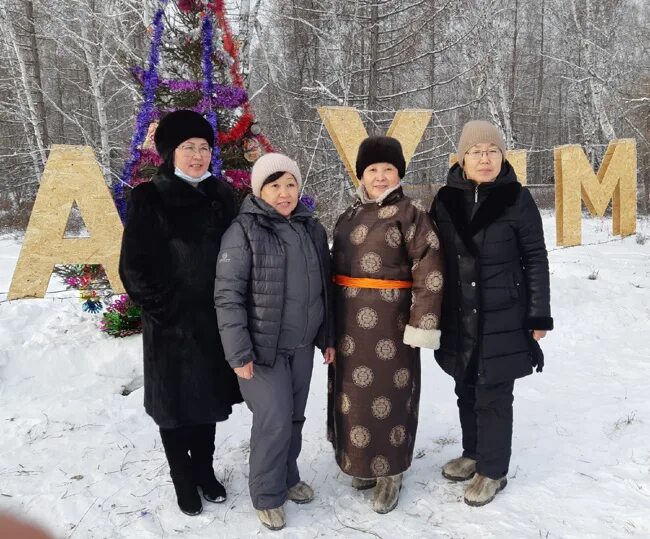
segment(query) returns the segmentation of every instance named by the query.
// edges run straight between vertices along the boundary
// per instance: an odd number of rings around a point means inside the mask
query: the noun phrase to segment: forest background
[[[501,125],[509,147],[528,150],[528,181],[541,207],[553,208],[553,147],[565,144],[582,144],[596,171],[609,141],[620,137],[637,139],[639,212],[648,214],[650,207],[650,4],[642,0],[228,0],[228,19],[237,40],[245,82],[257,120],[274,147],[299,160],[307,192],[316,197],[320,219],[329,227],[350,201],[352,186],[316,109],[320,106],[350,106],[359,110],[369,134],[384,134],[397,110],[411,107],[435,111],[404,181],[426,199],[435,184],[444,183],[449,159],[464,121],[482,117]],[[142,94],[130,71],[134,65],[146,65],[151,20],[158,3],[154,0],[3,0],[0,4],[0,231],[20,232],[25,228],[51,144],[91,145],[109,183],[119,180]]]

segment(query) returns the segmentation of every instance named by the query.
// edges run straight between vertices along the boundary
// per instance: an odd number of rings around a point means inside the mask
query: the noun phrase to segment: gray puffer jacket
[[[240,212],[222,238],[221,248],[217,261],[214,297],[219,329],[227,361],[233,368],[242,366],[252,360],[257,364],[273,366],[280,349],[292,345],[299,346],[313,343],[322,350],[335,345],[329,251],[325,229],[300,201],[289,219],[284,218],[260,199],[251,195],[243,202]],[[296,280],[305,280],[305,312],[298,311],[296,303]],[[286,247],[286,241],[307,242],[312,244]],[[291,260],[297,252],[304,252],[303,260]],[[316,290],[321,292],[323,298],[308,298]],[[311,339],[314,334],[313,342],[300,342],[303,338]],[[295,343],[287,341],[295,334]],[[321,279],[315,284],[312,279]]]

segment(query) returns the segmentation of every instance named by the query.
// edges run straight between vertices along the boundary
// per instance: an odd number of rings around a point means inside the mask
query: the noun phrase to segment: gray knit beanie
[[[482,143],[494,144],[499,148],[504,158],[506,155],[506,147],[504,138],[501,132],[495,125],[490,122],[482,120],[473,120],[466,123],[463,127],[457,146],[457,153],[458,163],[462,166],[465,154],[474,145]]]
[[[251,185],[252,191],[255,196],[259,197],[265,180],[274,173],[279,172],[287,172],[293,175],[297,182],[299,189],[302,183],[301,175],[297,163],[287,156],[279,153],[267,153],[255,161],[251,175]]]

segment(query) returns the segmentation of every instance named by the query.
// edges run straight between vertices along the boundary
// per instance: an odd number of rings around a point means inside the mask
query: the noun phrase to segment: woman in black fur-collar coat
[[[164,162],[152,181],[137,186],[131,191],[120,259],[120,274],[128,294],[142,309],[144,361],[144,407],[159,427],[180,509],[188,515],[201,513],[202,505],[197,487],[201,488],[204,499],[214,502],[225,501],[226,491],[214,476],[213,463],[215,423],[226,420],[232,411],[232,404],[242,401],[235,375],[225,360],[219,334],[213,298],[216,263],[222,236],[238,211],[231,188],[210,174],[209,168],[215,136],[211,126],[200,114],[187,110],[180,110],[163,117],[155,133],[156,147]]]
[[[505,485],[511,452],[513,387],[515,379],[531,374],[534,366],[541,372],[543,358],[538,342],[553,326],[550,310],[549,271],[541,218],[537,207],[529,191],[518,183],[514,170],[505,158],[505,142],[499,130],[488,121],[471,121],[464,126],[458,145],[458,163],[450,169],[446,185],[440,189],[431,207],[431,216],[438,227],[445,257],[446,272],[441,325],[441,347],[434,354],[442,369],[455,378],[463,441],[463,455],[444,464],[442,472],[447,479],[458,481],[472,479],[465,492],[465,502],[475,506],[486,505]]]

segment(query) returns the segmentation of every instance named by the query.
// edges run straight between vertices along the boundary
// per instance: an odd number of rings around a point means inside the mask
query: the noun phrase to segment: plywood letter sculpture
[[[16,299],[28,297],[44,297],[54,266],[58,264],[102,264],[110,281],[113,290],[117,293],[123,293],[124,289],[118,273],[119,255],[123,228],[110,193],[92,149],[85,146],[53,145],[43,174],[7,299]],[[63,238],[71,210],[75,201],[90,235],[85,238]]]
[[[368,135],[358,111],[350,107],[320,107],[318,111],[320,116],[355,187],[359,186],[359,181],[356,176],[355,166],[359,145]],[[397,112],[386,134],[400,141],[407,167],[415,152],[432,115],[432,110],[402,110]]]
[[[508,150],[506,154],[506,158],[512,166],[516,174],[518,182],[523,185],[527,185],[527,150]],[[449,154],[449,167],[453,166],[457,161],[457,155],[454,153]]]
[[[573,246],[581,244],[581,200],[593,216],[603,216],[611,199],[612,201],[613,233],[622,236],[630,235],[636,233],[636,214],[637,210],[636,191],[637,187],[636,170],[636,143],[634,139],[618,139],[610,142],[607,150],[597,174],[595,174],[581,145],[567,145],[554,148],[556,217],[557,245]]]

